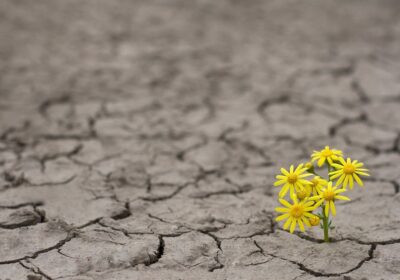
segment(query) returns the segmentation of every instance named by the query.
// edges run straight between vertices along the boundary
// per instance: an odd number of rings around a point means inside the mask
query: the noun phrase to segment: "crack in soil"
[[[291,263],[297,265],[299,269],[307,273],[316,277],[328,277],[341,276],[352,272],[360,268],[364,263],[369,261],[373,258],[373,254],[377,246],[376,244],[371,245],[371,246],[368,252],[368,256],[360,261],[356,266],[344,272],[338,273],[325,273],[317,271],[311,269],[306,267],[305,265],[300,262],[298,262],[284,258],[281,257],[274,254],[268,253],[266,253],[262,247],[254,240],[253,241],[255,245],[260,251],[264,256],[271,256],[271,257],[280,259]]]
[[[40,255],[56,249],[60,248],[68,242],[70,241],[77,236],[77,233],[73,231],[70,231],[65,239],[61,240],[54,245],[49,247],[35,252],[28,256],[26,256],[19,258],[11,260],[4,261],[0,261],[0,264],[8,264],[17,263],[23,260],[31,259],[35,259],[36,258]]]

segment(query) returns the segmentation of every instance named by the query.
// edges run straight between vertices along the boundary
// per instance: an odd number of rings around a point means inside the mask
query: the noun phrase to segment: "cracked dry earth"
[[[400,50],[400,2],[394,1],[204,0],[139,0],[135,1],[79,0],[0,0],[0,279],[20,280],[61,279],[71,280],[138,279],[344,279],[400,279]],[[358,188],[348,194],[353,200],[338,207],[333,244],[323,244],[318,229],[291,235],[274,222],[277,188],[272,187],[274,176],[281,166],[307,161],[310,151],[331,145],[366,163],[372,174],[364,189]]]

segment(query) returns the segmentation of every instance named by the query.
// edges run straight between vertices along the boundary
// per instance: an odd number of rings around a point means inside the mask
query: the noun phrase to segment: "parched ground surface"
[[[117,0],[0,0],[0,279],[30,280],[49,279],[83,280],[126,279],[348,279],[400,279],[400,36],[400,1],[234,0],[145,0],[139,1]],[[354,200],[339,206],[332,244],[321,243],[321,232],[316,229],[291,235],[274,222],[277,188],[272,187],[274,176],[281,166],[307,161],[310,151],[331,145],[366,163],[373,175],[364,189],[357,188],[348,195]]]

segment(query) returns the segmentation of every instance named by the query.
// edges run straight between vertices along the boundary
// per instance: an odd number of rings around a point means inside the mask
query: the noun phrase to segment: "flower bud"
[[[318,226],[320,223],[320,218],[317,216],[315,215],[311,218],[309,218],[309,221],[312,226]]]
[[[314,173],[314,166],[312,162],[306,162],[304,166],[306,167],[308,172],[313,173]]]

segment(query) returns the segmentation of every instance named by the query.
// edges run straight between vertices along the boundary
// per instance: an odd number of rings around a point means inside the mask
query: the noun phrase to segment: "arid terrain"
[[[268,0],[112,0],[0,0],[0,280],[19,280],[243,279],[316,280],[394,280],[400,278],[400,3],[395,0]],[[275,221],[278,187],[272,187],[280,168],[307,161],[311,152],[326,145],[343,150],[345,154],[365,162],[371,173],[363,188],[357,187],[347,194],[353,201],[338,204],[331,244],[323,243],[321,229],[313,227],[305,233],[289,234]]]

